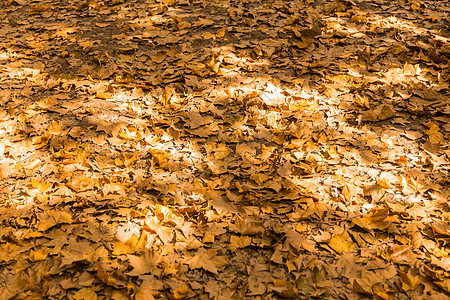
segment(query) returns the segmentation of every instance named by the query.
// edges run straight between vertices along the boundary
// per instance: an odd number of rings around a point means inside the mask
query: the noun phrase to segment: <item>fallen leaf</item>
[[[202,247],[197,252],[195,255],[185,261],[185,263],[189,265],[192,269],[199,269],[201,268],[214,274],[218,274],[218,268],[225,266],[228,263],[224,256],[217,256],[217,250],[211,249],[206,249]]]
[[[345,251],[352,251],[356,250],[356,244],[351,240],[350,236],[347,231],[345,231],[341,234],[337,234],[339,235],[332,236],[328,243],[329,246],[338,253],[340,254],[344,252]]]

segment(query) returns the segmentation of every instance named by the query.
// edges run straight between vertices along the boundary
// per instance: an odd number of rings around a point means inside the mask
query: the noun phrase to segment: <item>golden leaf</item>
[[[216,37],[219,38],[223,38],[226,32],[226,27],[223,27],[216,32]]]
[[[48,214],[44,214],[39,218],[39,222],[37,225],[37,230],[43,232],[56,225],[65,223],[70,224],[73,222],[72,217],[70,214],[64,211],[52,211]]]
[[[52,134],[46,133],[44,135],[33,137],[33,139],[32,140],[36,150],[44,147],[48,144]]]
[[[127,254],[136,252],[143,248],[146,245],[147,241],[147,234],[146,232],[142,232],[139,238],[134,234],[124,243],[123,243],[119,241],[114,243],[113,246],[113,250],[112,254],[117,256],[123,254]]]
[[[158,64],[163,62],[167,55],[165,51],[159,51],[154,55],[150,56],[150,59],[154,62]]]
[[[415,290],[421,283],[421,279],[417,276],[412,275],[411,269],[409,269],[407,273],[400,271],[398,272],[399,278],[400,276],[401,288],[405,291]]]
[[[250,245],[252,240],[251,241],[251,237],[247,236],[238,236],[232,235],[230,239],[230,243],[227,247],[227,249],[234,253],[237,249],[241,248],[245,248],[245,247]]]
[[[38,190],[39,190],[39,192],[43,193],[47,190],[52,186],[52,183],[43,181],[42,182],[36,181],[38,180],[31,179],[32,186]]]
[[[73,299],[78,300],[95,300],[97,299],[97,295],[94,290],[94,288],[90,287],[92,288],[84,288],[79,290],[73,295]]]
[[[48,97],[44,99],[37,103],[38,106],[43,109],[47,109],[57,104],[57,100],[52,100],[52,99]]]
[[[365,121],[376,122],[385,120],[391,118],[395,115],[395,110],[392,106],[385,104],[383,104],[371,110],[363,112],[362,115],[362,120]]]
[[[227,260],[222,256],[217,256],[217,250],[213,249],[206,249],[202,247],[199,250],[196,255],[186,260],[185,263],[189,265],[193,269],[199,269],[201,268],[214,274],[218,274],[218,267],[221,267],[227,264]]]
[[[42,250],[34,251],[32,248],[30,251],[29,257],[30,261],[34,262],[39,261],[45,260],[47,258],[48,254],[46,250],[44,249],[40,249]]]
[[[356,245],[351,239],[347,231],[344,231],[342,234],[336,235],[332,237],[328,243],[329,246],[338,253],[340,254],[344,252],[345,251],[353,251],[356,249]]]
[[[270,179],[270,176],[267,175],[262,173],[258,173],[256,174],[252,174],[250,175],[250,179],[254,181],[259,185],[261,185],[265,182]]]
[[[52,122],[49,126],[47,130],[49,134],[58,135],[61,133],[61,126],[58,122],[54,121],[52,121]]]
[[[179,299],[184,299],[187,295],[189,291],[189,289],[188,285],[184,284],[180,286],[179,286],[174,290],[172,291],[173,297],[173,298],[178,300]]]

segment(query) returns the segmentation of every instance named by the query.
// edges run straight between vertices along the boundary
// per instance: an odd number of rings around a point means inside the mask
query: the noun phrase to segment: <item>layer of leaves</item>
[[[0,0],[0,141],[0,299],[230,299],[325,298],[440,299],[450,292],[449,255],[450,61],[450,5],[444,1],[384,0],[215,1],[173,0],[40,1]]]

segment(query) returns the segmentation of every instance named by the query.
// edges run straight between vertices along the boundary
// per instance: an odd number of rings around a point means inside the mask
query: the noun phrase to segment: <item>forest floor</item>
[[[37,0],[0,0],[0,299],[307,299],[448,299],[450,288],[450,143],[450,3],[446,1],[391,0],[203,1],[189,0]]]

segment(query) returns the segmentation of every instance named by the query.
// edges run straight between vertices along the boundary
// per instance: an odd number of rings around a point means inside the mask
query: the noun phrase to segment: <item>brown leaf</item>
[[[273,280],[274,284],[270,286],[270,289],[283,298],[292,299],[297,298],[298,296],[298,290],[295,288],[293,284],[285,280],[279,279],[275,279]]]
[[[414,289],[418,288],[421,283],[421,279],[417,276],[414,276],[411,271],[411,269],[409,269],[407,273],[400,271],[398,274],[400,278],[401,284],[401,288],[405,291],[416,290]]]
[[[224,256],[217,256],[217,250],[213,249],[206,249],[202,247],[198,251],[195,255],[185,261],[185,263],[189,265],[192,269],[199,269],[201,268],[214,274],[218,274],[218,268],[222,267],[228,263]]]
[[[364,196],[370,196],[372,200],[372,202],[378,202],[382,199],[386,192],[385,188],[377,184],[374,185],[365,187],[363,190],[364,190]]]
[[[164,51],[159,51],[149,57],[154,62],[158,64],[162,63],[166,57],[166,52]]]
[[[230,238],[230,243],[227,247],[227,249],[234,253],[237,249],[244,248],[250,245],[252,240],[251,237],[247,236],[238,236],[232,235]]]
[[[243,235],[257,235],[263,233],[265,229],[262,221],[249,219],[244,219],[239,216],[235,216],[235,223],[230,226],[230,229]]]
[[[39,219],[39,221],[37,225],[37,230],[43,232],[56,225],[65,223],[70,224],[73,222],[72,217],[72,215],[64,211],[51,211],[49,212],[40,214]]]
[[[80,290],[79,290],[73,295],[73,299],[78,300],[97,300],[97,295],[94,290],[94,288],[84,288]]]
[[[226,27],[223,27],[219,29],[216,33],[216,37],[219,38],[219,39],[224,37],[226,32]]]
[[[156,253],[154,253],[147,249],[145,249],[140,256],[134,255],[127,255],[130,262],[130,264],[134,269],[126,274],[133,276],[137,276],[146,274],[152,272],[160,261],[161,261],[161,257]]]
[[[345,251],[352,251],[356,250],[356,244],[351,240],[350,236],[347,231],[345,231],[341,234],[339,234],[334,236],[329,240],[328,245],[339,254],[343,253]]]
[[[362,119],[363,121],[376,122],[385,120],[391,118],[395,116],[395,110],[392,106],[385,104],[383,104],[371,110],[362,113]]]
[[[184,299],[187,295],[189,291],[189,289],[188,285],[184,284],[177,287],[177,288],[172,291],[173,298],[177,300],[180,299]]]
[[[297,250],[297,251],[304,250],[311,252],[313,252],[315,248],[315,244],[316,244],[313,240],[309,239],[307,235],[299,233],[294,230],[289,230],[286,234],[287,240],[286,238],[286,243],[287,243]]]

